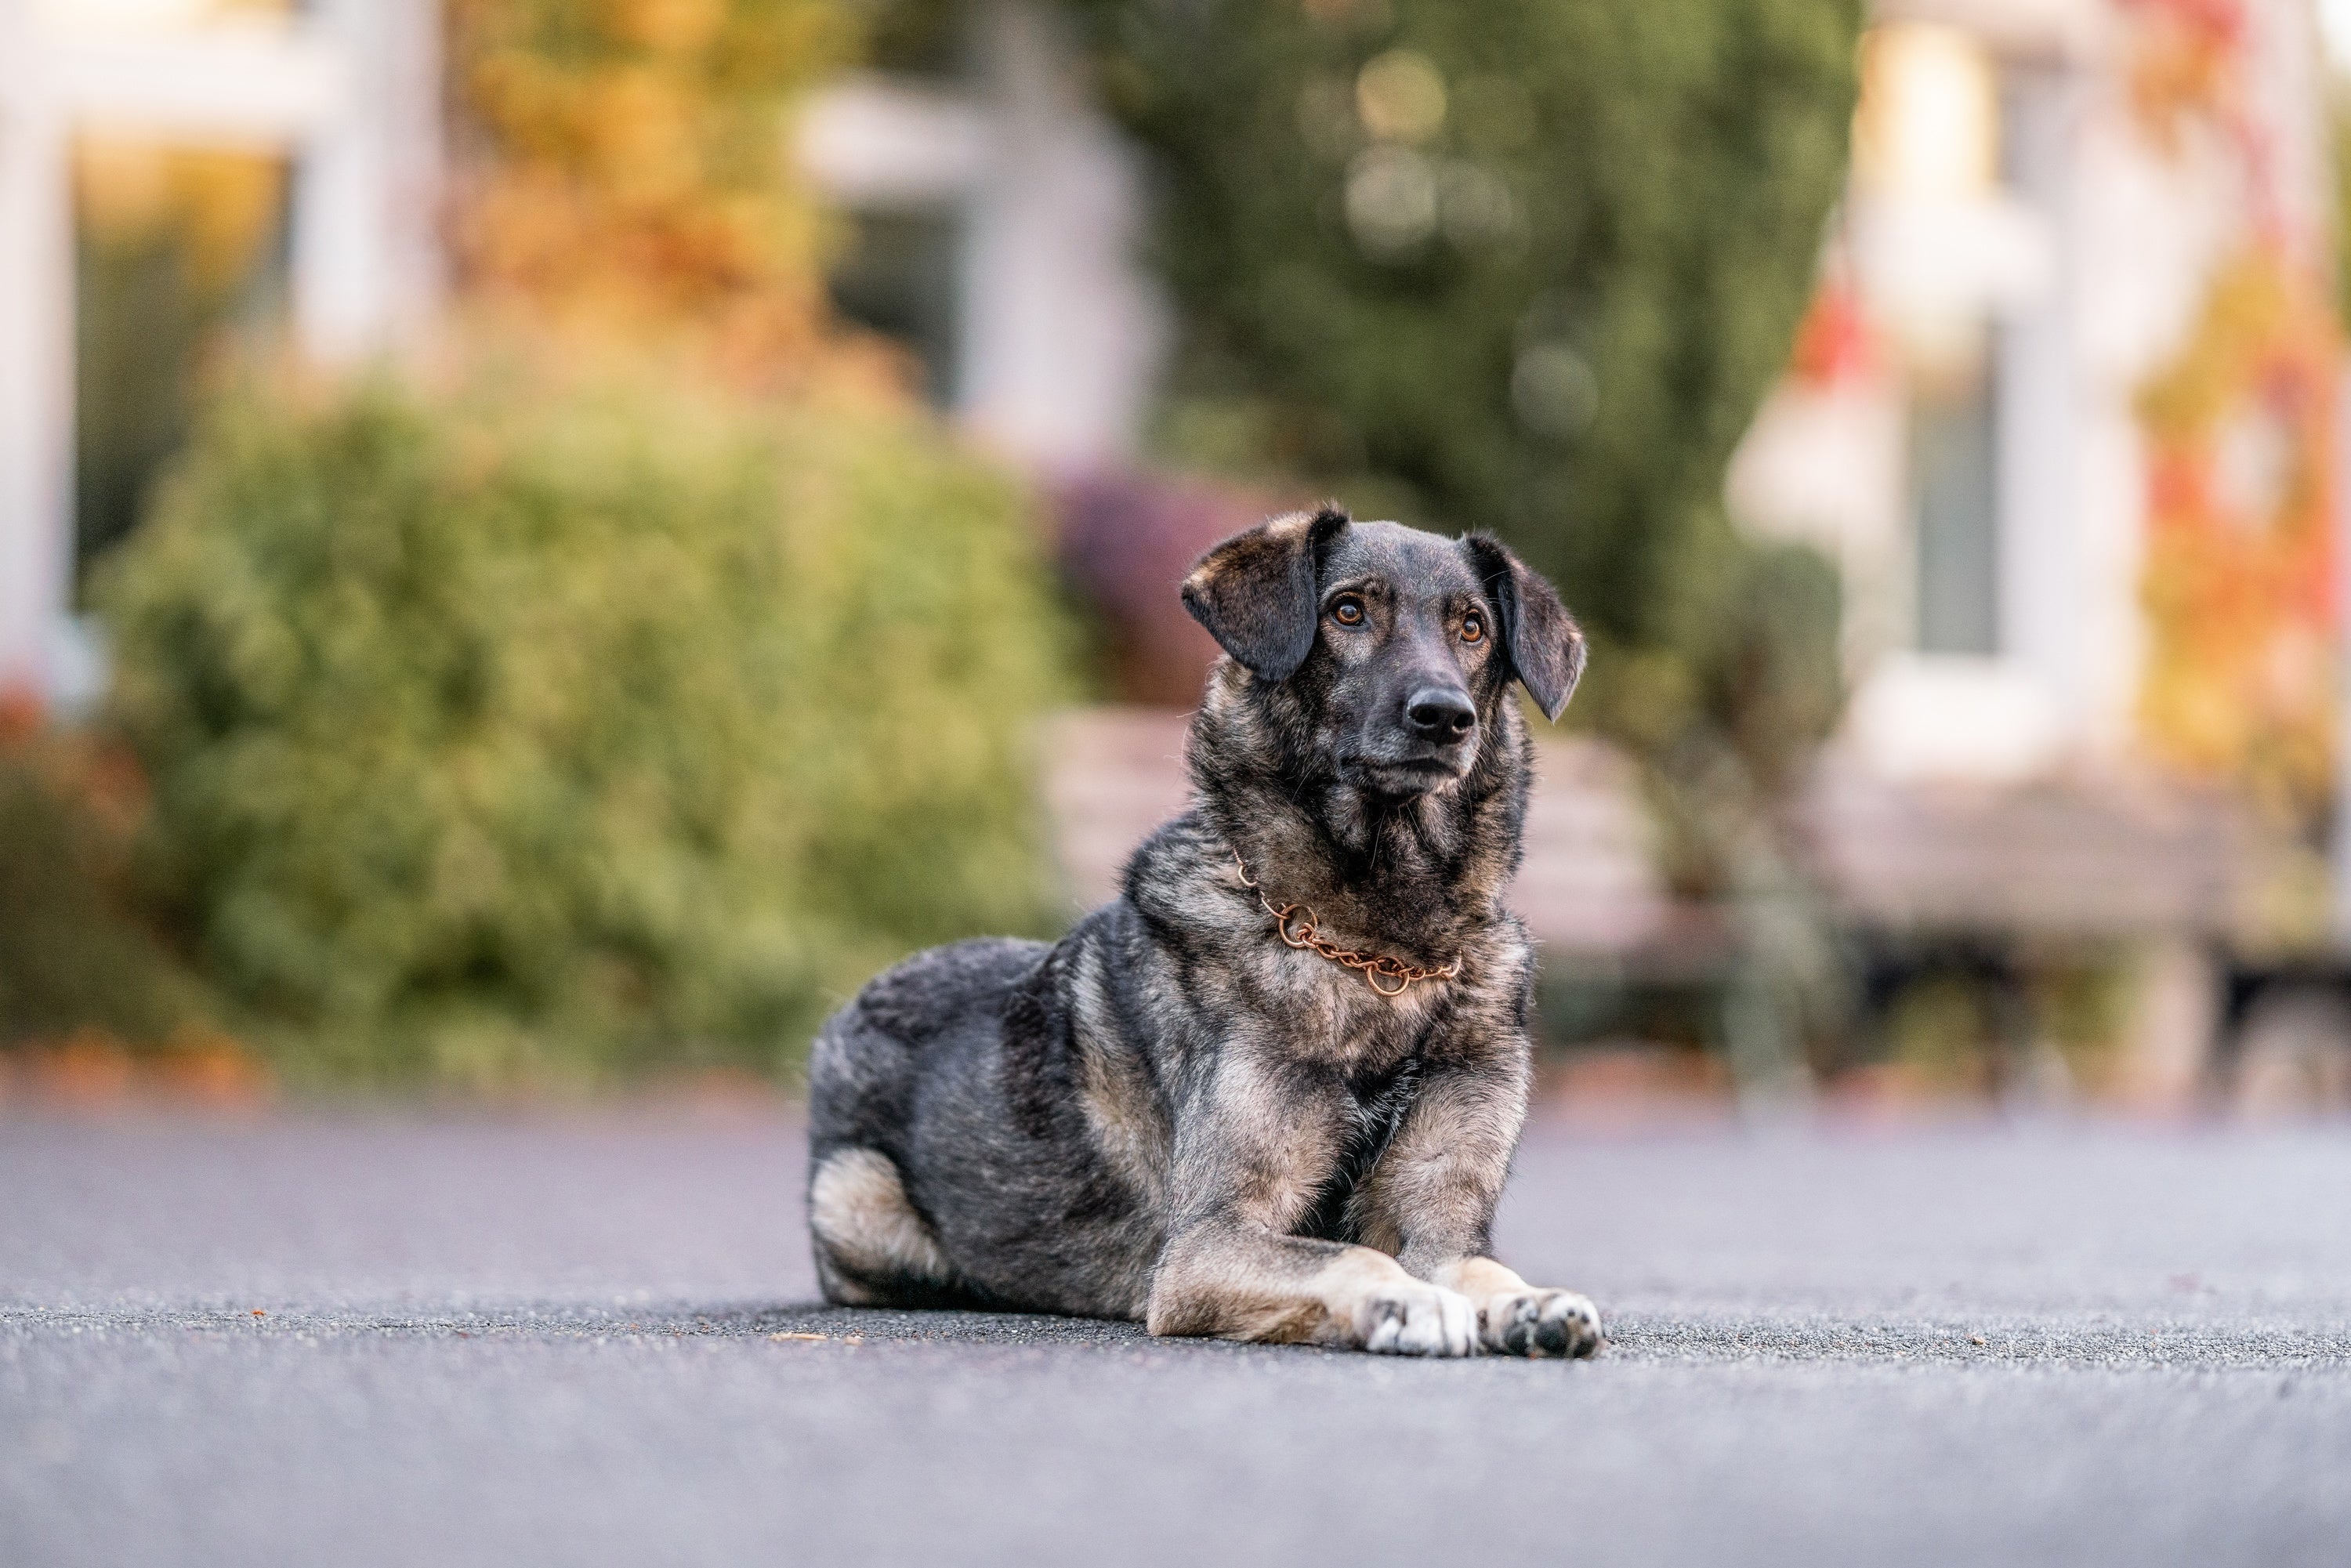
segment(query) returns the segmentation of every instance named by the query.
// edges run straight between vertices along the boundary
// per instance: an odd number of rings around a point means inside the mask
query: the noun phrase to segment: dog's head
[[[1552,587],[1489,536],[1449,539],[1390,522],[1353,522],[1343,509],[1329,507],[1277,517],[1216,545],[1197,564],[1181,589],[1186,609],[1256,680],[1294,692],[1339,771],[1358,789],[1390,797],[1422,795],[1468,775],[1498,720],[1511,680],[1521,682],[1548,718],[1562,711],[1583,667],[1584,640]]]

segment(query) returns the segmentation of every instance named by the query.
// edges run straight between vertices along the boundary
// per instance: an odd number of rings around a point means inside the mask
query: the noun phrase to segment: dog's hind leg
[[[908,1198],[898,1167],[889,1157],[873,1149],[852,1146],[827,1153],[816,1166],[810,1187],[810,1217],[820,1280],[827,1301],[846,1305],[925,1305],[955,1292],[955,1272],[931,1228]]]

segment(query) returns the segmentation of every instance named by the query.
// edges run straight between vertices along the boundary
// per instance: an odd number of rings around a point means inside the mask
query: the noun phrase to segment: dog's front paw
[[[1354,1344],[1363,1350],[1381,1354],[1435,1356],[1467,1356],[1478,1351],[1477,1310],[1470,1299],[1454,1291],[1416,1281],[1398,1281],[1377,1288],[1360,1300],[1353,1312]]]
[[[1604,1342],[1599,1314],[1589,1298],[1565,1290],[1531,1289],[1523,1291],[1498,1294],[1488,1299],[1479,1312],[1480,1337],[1485,1347],[1493,1353],[1539,1357],[1583,1358],[1595,1354]]]

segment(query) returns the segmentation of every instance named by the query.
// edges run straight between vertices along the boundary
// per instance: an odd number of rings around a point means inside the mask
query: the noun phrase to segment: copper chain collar
[[[1276,919],[1279,936],[1290,947],[1311,951],[1331,962],[1363,972],[1368,984],[1383,997],[1399,997],[1414,984],[1437,979],[1451,980],[1458,977],[1461,963],[1458,957],[1441,968],[1421,968],[1384,955],[1372,955],[1340,947],[1318,936],[1318,920],[1311,906],[1293,903],[1276,906],[1249,874],[1238,851],[1233,854],[1242,883],[1259,894],[1261,905]],[[1393,989],[1382,983],[1384,978],[1395,982]]]

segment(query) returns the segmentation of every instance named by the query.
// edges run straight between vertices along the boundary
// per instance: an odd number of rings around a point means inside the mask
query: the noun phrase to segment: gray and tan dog
[[[1314,1343],[1402,1354],[1590,1355],[1602,1341],[1597,1313],[1582,1294],[1531,1286],[1489,1256],[1489,1228],[1528,1103],[1531,955],[1522,926],[1499,902],[1518,859],[1532,747],[1510,685],[1514,679],[1555,719],[1582,672],[1583,639],[1552,588],[1490,538],[1450,539],[1328,508],[1276,518],[1215,547],[1183,585],[1184,602],[1225,648],[1188,739],[1195,802],[1145,841],[1126,866],[1123,894],[1056,944],[981,939],[920,954],[873,981],[818,1035],[811,1065],[811,1231],[825,1296],[835,1303],[973,1306],[1143,1320],[1152,1333]]]

